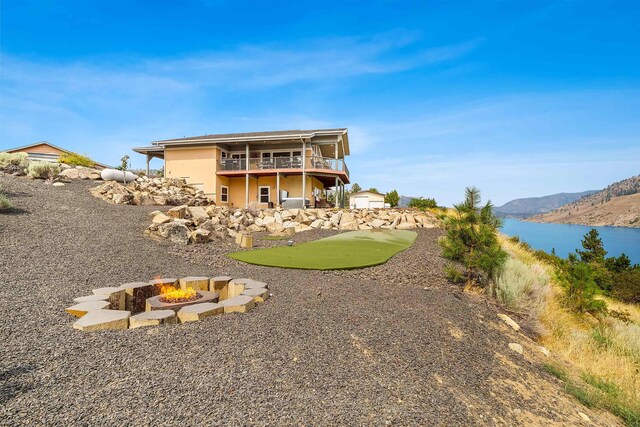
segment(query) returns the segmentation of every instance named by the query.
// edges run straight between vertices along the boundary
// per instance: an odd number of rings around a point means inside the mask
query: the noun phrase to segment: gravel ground
[[[17,209],[0,217],[0,311],[0,425],[448,425],[582,425],[576,410],[582,410],[598,423],[617,424],[616,420],[583,408],[563,394],[557,381],[543,372],[534,345],[499,322],[492,306],[445,283],[436,240],[442,231],[421,229],[415,245],[381,266],[355,271],[331,272],[300,271],[244,265],[222,256],[237,246],[225,243],[180,247],[152,240],[143,234],[153,207],[117,206],[94,198],[87,192],[91,182],[77,182],[58,188],[27,179],[0,176],[1,181]],[[72,328],[73,319],[63,311],[74,297],[89,294],[92,288],[150,279],[157,274],[167,277],[228,274],[268,281],[275,296],[246,315],[223,315],[200,322],[156,328],[84,334]],[[295,236],[296,242],[321,237],[332,232],[316,231]],[[509,341],[525,344],[525,358],[508,350]],[[260,246],[285,243],[258,240]]]

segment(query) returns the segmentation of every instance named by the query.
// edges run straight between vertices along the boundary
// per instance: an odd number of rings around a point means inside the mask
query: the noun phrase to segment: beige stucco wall
[[[203,191],[208,195],[212,195],[216,193],[217,181],[216,171],[219,152],[218,148],[210,147],[202,148],[165,148],[165,176],[173,178],[186,177],[189,184],[202,184]]]

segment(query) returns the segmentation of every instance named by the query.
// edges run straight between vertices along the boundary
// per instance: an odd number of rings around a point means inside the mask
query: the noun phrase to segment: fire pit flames
[[[179,289],[171,286],[162,286],[159,300],[164,303],[181,303],[194,301],[201,298],[203,296],[190,287],[185,290]]]

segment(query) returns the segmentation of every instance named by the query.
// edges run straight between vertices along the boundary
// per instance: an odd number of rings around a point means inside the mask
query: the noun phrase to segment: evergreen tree
[[[594,262],[599,263],[604,263],[604,259],[607,253],[596,229],[592,229],[586,234],[581,242],[584,251],[576,250],[576,253],[580,256],[581,262],[590,263]]]
[[[399,205],[400,198],[397,191],[393,190],[391,191],[385,195],[385,200],[384,198],[385,203],[389,203],[391,207],[395,207]]]
[[[366,191],[374,193],[381,193],[376,189],[378,188],[372,187],[367,190]]]
[[[351,187],[349,193],[357,193],[362,191],[362,188],[356,183],[354,183]]]
[[[491,201],[481,207],[480,191],[476,187],[466,188],[465,201],[454,206],[454,214],[445,218],[446,235],[440,241],[443,251],[443,256],[449,259],[460,262],[465,266],[465,275],[468,286],[476,281],[482,284],[486,284],[490,278],[502,267],[507,257],[507,253],[502,249],[497,236],[498,230],[501,225],[501,220],[494,215]]]

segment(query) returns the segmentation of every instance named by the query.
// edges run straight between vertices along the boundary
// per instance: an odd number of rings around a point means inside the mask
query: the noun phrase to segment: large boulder
[[[197,206],[192,206],[187,209],[190,216],[196,226],[198,226],[206,221],[207,221],[211,218],[209,216],[206,212],[204,208]]]
[[[189,243],[189,241],[191,234],[188,227],[185,225],[174,221],[166,224],[161,225],[158,229],[159,233],[162,237],[167,238],[172,242],[185,245]]]
[[[68,165],[66,169],[61,171],[59,175],[65,178],[72,179],[78,179],[79,177],[79,173],[78,169],[72,168],[71,169]]]

